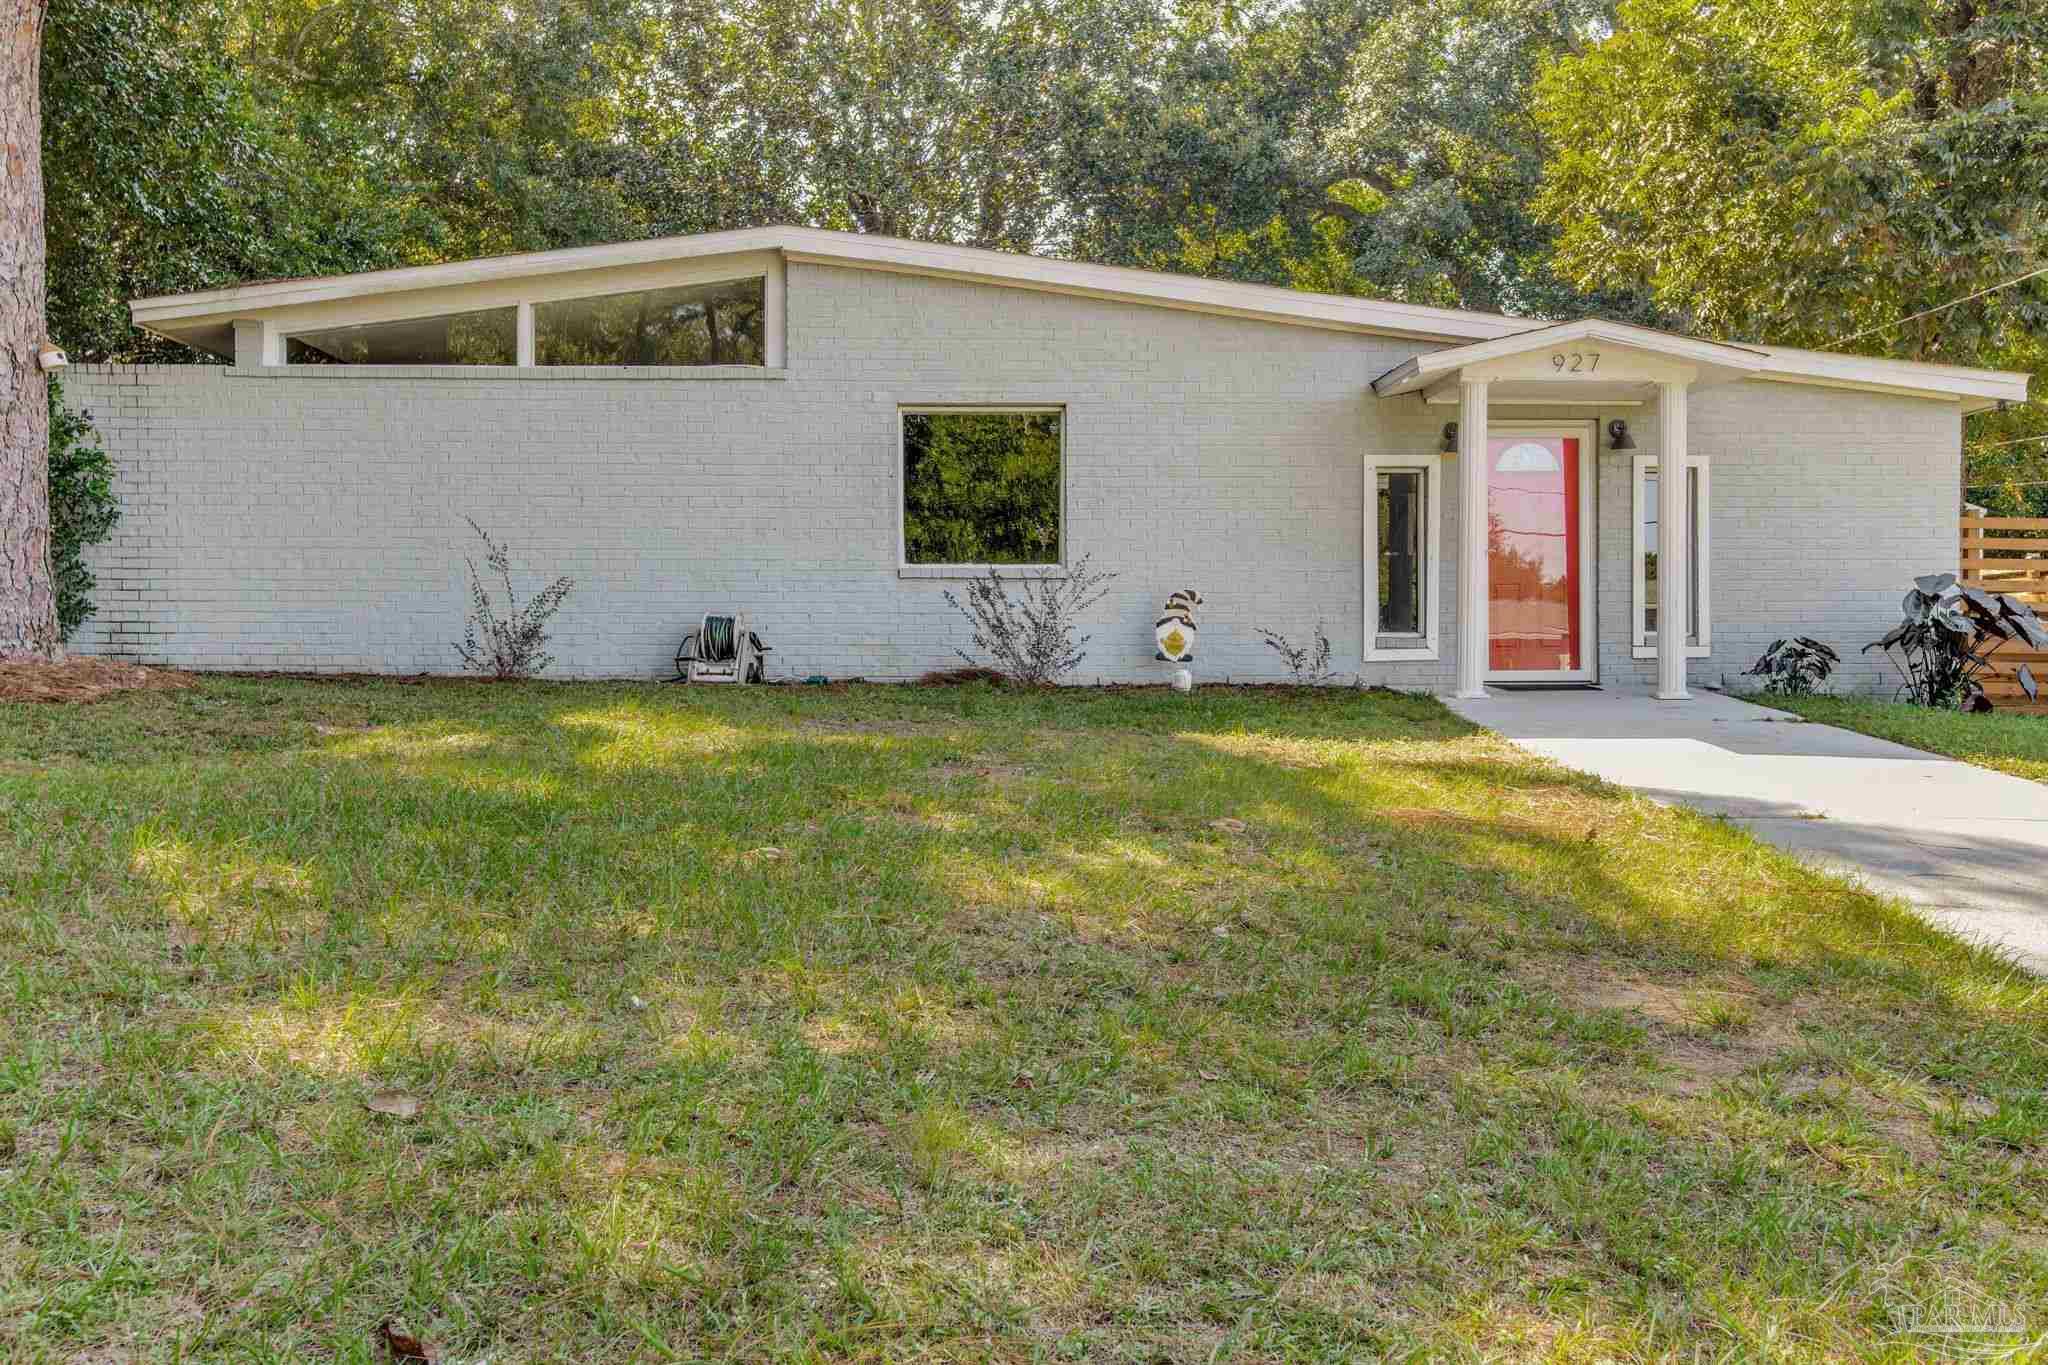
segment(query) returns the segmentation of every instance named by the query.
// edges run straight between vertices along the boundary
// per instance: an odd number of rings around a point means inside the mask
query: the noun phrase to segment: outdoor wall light
[[[1617,418],[1608,422],[1607,431],[1609,449],[1613,451],[1629,451],[1637,449],[1625,420]]]
[[[1458,423],[1454,421],[1445,423],[1442,429],[1441,438],[1439,449],[1441,453],[1450,454],[1458,453]]]

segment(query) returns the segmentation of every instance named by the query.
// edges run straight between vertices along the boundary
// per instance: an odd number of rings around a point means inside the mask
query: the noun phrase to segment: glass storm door
[[[1591,616],[1592,571],[1584,529],[1590,518],[1590,473],[1581,454],[1590,447],[1581,436],[1548,431],[1506,435],[1496,425],[1487,443],[1488,473],[1489,654],[1488,677],[1511,681],[1583,681],[1592,678],[1586,628]]]

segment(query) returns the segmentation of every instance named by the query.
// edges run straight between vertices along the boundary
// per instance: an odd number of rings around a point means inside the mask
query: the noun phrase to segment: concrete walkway
[[[2048,975],[2048,787],[1702,690],[1689,702],[1667,703],[1630,691],[1497,691],[1483,701],[1447,701],[1455,712],[1537,753],[1666,802],[1679,802],[1738,822],[1760,837],[1913,903],[1928,918],[1966,938],[1998,944],[2033,971]]]

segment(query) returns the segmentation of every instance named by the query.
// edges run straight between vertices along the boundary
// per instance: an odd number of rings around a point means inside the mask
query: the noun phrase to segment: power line
[[[1912,321],[1946,310],[2044,274],[2048,274],[2048,264],[2026,273],[1941,305],[1923,310],[1892,322],[1877,324],[1828,342],[1827,347],[1831,348],[1867,335],[1872,332],[1899,327]]]
[[[1980,451],[2007,447],[2043,441],[2048,441],[2048,433],[1995,442],[1983,443],[1971,445],[1970,449]]]

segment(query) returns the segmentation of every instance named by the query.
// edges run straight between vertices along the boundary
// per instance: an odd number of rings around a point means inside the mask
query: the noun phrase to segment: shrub
[[[471,606],[463,640],[455,645],[465,669],[503,679],[527,678],[544,670],[554,659],[542,649],[549,637],[545,627],[573,586],[573,579],[561,576],[521,607],[511,582],[508,548],[498,544],[473,519],[465,518],[487,548],[485,562],[503,583],[504,603],[501,610],[483,583],[474,560],[465,557],[471,580]]]
[[[1975,711],[1991,709],[1980,680],[1989,669],[1992,652],[2006,640],[2018,640],[2031,649],[2048,649],[2048,632],[2030,607],[2014,598],[1960,585],[1953,573],[1919,577],[1902,601],[1902,622],[1884,637],[1864,647],[1864,652],[1882,648],[1894,662],[1904,678],[1898,697],[1919,705]],[[2039,694],[2034,677],[2023,664],[2017,670],[2018,681],[2031,699]]]
[[[1261,627],[1259,633],[1267,645],[1277,653],[1297,684],[1308,685],[1326,683],[1331,676],[1332,647],[1319,618],[1315,626],[1311,642],[1304,646],[1294,646],[1286,635]]]
[[[49,450],[49,507],[51,526],[51,564],[55,590],[60,638],[68,640],[80,625],[94,614],[95,605],[90,595],[97,581],[86,566],[83,555],[85,548],[105,541],[119,518],[119,505],[112,491],[113,464],[96,440],[89,413],[72,411],[63,403],[60,385],[53,380],[49,386],[50,431]]]
[[[1006,581],[997,568],[967,582],[965,603],[946,589],[944,599],[967,619],[973,628],[973,643],[1010,682],[1023,685],[1048,685],[1073,670],[1085,657],[1084,647],[1092,637],[1076,634],[1078,618],[1102,599],[1115,573],[1090,571],[1090,558],[1084,554],[1064,579],[1028,577]],[[981,662],[962,649],[955,652],[970,666]]]
[[[1743,676],[1761,677],[1760,691],[1765,695],[1804,696],[1818,693],[1839,661],[1839,656],[1831,647],[1810,637],[1802,636],[1775,640]]]

